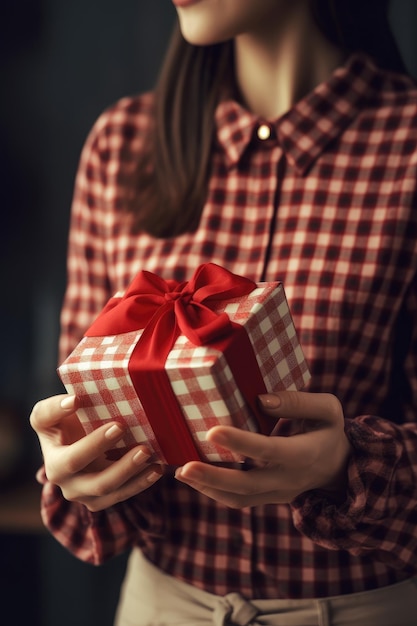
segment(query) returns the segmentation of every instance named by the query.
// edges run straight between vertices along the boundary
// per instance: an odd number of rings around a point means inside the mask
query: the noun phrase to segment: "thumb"
[[[315,393],[295,391],[281,391],[277,393],[263,394],[258,397],[261,410],[267,414],[276,418],[297,419],[302,419],[326,422],[332,424],[343,417],[343,411],[340,403],[336,396],[326,393]]]

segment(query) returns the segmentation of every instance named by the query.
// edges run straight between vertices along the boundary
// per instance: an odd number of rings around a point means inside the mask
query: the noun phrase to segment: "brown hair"
[[[155,106],[154,127],[150,129],[146,150],[138,164],[134,178],[126,183],[127,208],[134,214],[134,230],[145,230],[156,237],[170,237],[196,229],[206,197],[213,137],[214,114],[223,84],[233,85],[233,43],[229,42],[201,47],[185,42],[176,24],[155,89]],[[389,0],[311,0],[311,8],[319,28],[330,41],[346,51],[363,51],[373,57],[377,64],[390,70],[404,72],[405,68],[390,28],[387,15]]]
[[[217,105],[222,84],[232,82],[233,50],[231,42],[203,47],[192,46],[183,39],[178,26],[176,26],[155,89],[155,105],[154,126],[149,133],[147,150],[138,166],[134,181],[129,181],[129,208],[134,212],[136,229],[142,228],[151,234],[160,237],[173,236],[197,227],[204,200],[210,168],[214,119],[214,112]]]

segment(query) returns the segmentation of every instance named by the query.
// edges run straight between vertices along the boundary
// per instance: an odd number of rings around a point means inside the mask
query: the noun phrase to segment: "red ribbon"
[[[165,362],[177,338],[183,333],[192,344],[200,346],[209,344],[223,352],[242,394],[260,420],[261,416],[257,410],[256,396],[266,391],[256,360],[251,343],[244,328],[232,322],[226,313],[217,313],[213,310],[219,307],[220,302],[247,295],[257,287],[255,282],[237,275],[213,263],[200,265],[189,282],[180,283],[173,280],[165,280],[147,271],[142,271],[137,275],[121,298],[112,298],[87,332],[85,336],[98,336],[115,335],[135,330],[144,329],[129,361],[129,371],[133,384],[168,465],[176,465],[201,458],[192,437],[165,370]]]

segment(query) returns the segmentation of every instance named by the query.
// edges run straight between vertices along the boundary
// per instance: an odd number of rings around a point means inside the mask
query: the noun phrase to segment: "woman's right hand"
[[[82,503],[92,512],[102,510],[127,499],[145,490],[158,480],[163,474],[162,467],[155,464],[148,464],[150,454],[146,446],[140,445],[131,450],[118,460],[109,462],[104,455],[123,435],[122,427],[117,422],[107,423],[86,436],[76,414],[77,405],[75,396],[58,395],[42,400],[35,405],[30,416],[30,423],[38,436],[44,460],[46,477],[52,483],[60,487],[66,500]]]

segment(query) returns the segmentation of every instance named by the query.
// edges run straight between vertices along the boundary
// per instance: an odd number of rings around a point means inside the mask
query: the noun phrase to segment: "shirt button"
[[[263,124],[259,126],[257,131],[257,135],[260,140],[266,140],[270,138],[271,136],[271,128],[267,124]]]

